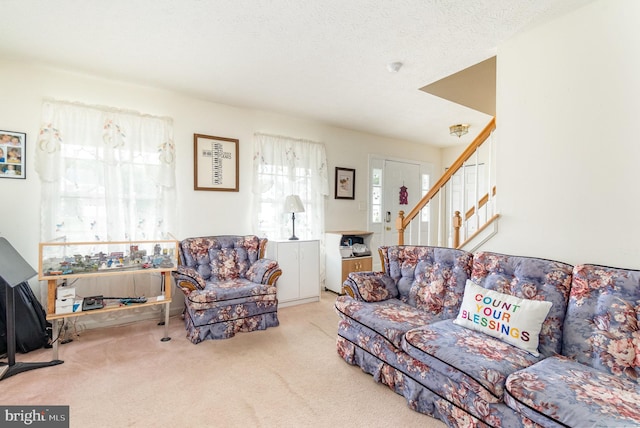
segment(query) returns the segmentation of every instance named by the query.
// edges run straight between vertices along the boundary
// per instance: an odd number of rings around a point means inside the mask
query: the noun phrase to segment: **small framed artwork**
[[[26,172],[25,168],[26,162],[26,133],[7,131],[0,131],[0,178],[5,178],[22,179],[26,178]]]
[[[336,167],[335,170],[335,199],[355,199],[355,169]]]
[[[200,134],[194,134],[194,190],[223,191],[239,191],[239,140],[235,139],[204,135]]]

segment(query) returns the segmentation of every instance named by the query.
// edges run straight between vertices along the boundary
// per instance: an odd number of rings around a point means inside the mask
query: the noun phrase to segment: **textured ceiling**
[[[4,17],[0,32],[0,57],[41,62],[62,68],[179,91],[203,99],[236,106],[266,110],[319,120],[329,124],[417,142],[443,146],[468,142],[489,120],[489,116],[419,90],[425,86],[495,55],[497,46],[525,27],[547,20],[587,3],[592,0],[179,0],[54,0],[0,0],[0,15]],[[472,124],[471,134],[460,139],[448,136],[448,125],[461,122]],[[387,71],[386,64],[399,60],[405,64],[396,74]]]

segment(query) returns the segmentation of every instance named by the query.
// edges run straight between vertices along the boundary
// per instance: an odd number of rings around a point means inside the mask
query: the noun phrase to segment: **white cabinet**
[[[277,295],[279,303],[279,307],[283,307],[305,303],[319,301],[320,297],[319,258],[319,240],[291,240],[273,241],[269,240],[267,246],[266,257],[277,261],[282,271],[282,275],[277,282]]]
[[[342,285],[350,272],[368,271],[372,271],[372,259],[370,246],[373,232],[354,230],[336,231],[327,232],[325,240],[326,250],[326,280],[325,289],[340,294],[342,293]],[[359,256],[353,256],[349,244],[353,244],[356,240],[362,243],[369,251],[369,255]],[[348,250],[345,252],[341,251],[341,248]]]

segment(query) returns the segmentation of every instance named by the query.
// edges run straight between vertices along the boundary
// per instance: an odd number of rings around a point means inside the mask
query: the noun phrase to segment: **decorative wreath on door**
[[[407,205],[408,203],[408,196],[407,187],[403,185],[403,186],[400,187],[399,200],[399,204],[402,205]]]

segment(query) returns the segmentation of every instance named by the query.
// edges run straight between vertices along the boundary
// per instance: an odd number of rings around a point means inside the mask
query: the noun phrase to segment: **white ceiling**
[[[489,120],[489,116],[420,91],[422,87],[495,55],[497,46],[522,29],[572,10],[592,0],[108,0],[0,0],[0,57],[40,62],[62,68],[179,91],[209,101],[276,112],[318,120],[336,126],[442,147],[469,142]],[[448,125],[461,122],[472,124],[470,134],[460,139],[448,135]],[[401,61],[404,65],[397,74],[387,71],[387,63]]]

